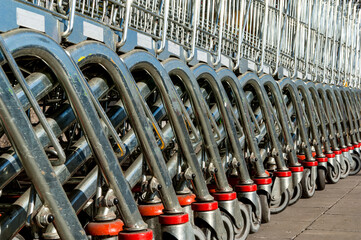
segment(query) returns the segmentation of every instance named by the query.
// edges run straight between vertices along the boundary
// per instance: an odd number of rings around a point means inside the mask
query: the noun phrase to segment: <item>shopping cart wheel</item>
[[[260,211],[258,215],[255,209],[253,209],[251,204],[247,204],[248,211],[250,218],[250,233],[256,233],[260,229],[261,223],[262,214],[261,213],[262,209],[261,208],[260,198],[259,195],[256,195],[256,200],[258,201],[254,204],[257,204],[258,209],[260,209]]]
[[[236,228],[238,227],[234,226],[234,232],[235,234],[234,239],[237,240],[243,240],[247,238],[250,231],[250,227],[251,223],[249,210],[247,206],[241,202],[239,202],[241,214],[243,219],[243,224],[242,228]]]
[[[193,230],[195,238],[195,240],[205,240],[206,238],[205,234],[203,232],[199,227],[195,226],[193,226]]]
[[[323,190],[325,189],[326,177],[326,170],[322,168],[318,168],[317,171],[317,176],[316,180],[317,190]]]
[[[336,184],[340,179],[341,175],[341,167],[339,162],[336,162],[336,164],[334,168],[333,168],[330,166],[328,166],[328,170],[326,175],[326,179],[328,183],[332,184]]]
[[[349,175],[356,175],[361,169],[361,160],[359,156],[357,154],[353,153],[351,154],[352,158],[351,167]]]
[[[20,234],[18,234],[11,240],[25,240],[24,236],[23,238]]]
[[[290,194],[287,188],[279,197],[274,199],[272,198],[271,197],[270,208],[270,213],[272,214],[276,214],[282,212],[289,204],[290,198]]]
[[[265,194],[259,194],[261,207],[262,213],[262,218],[261,222],[264,223],[268,223],[270,220],[270,208],[268,198],[269,197]]]
[[[351,169],[351,168],[350,164],[351,165],[348,159],[344,158],[345,164],[344,168],[343,169],[341,164],[341,179],[343,179],[347,177],[348,176]]]
[[[310,198],[314,195],[316,188],[316,183],[311,181],[311,171],[309,168],[305,168],[303,173],[303,177],[301,181],[303,193],[302,191],[302,197],[306,198]]]
[[[226,232],[227,235],[225,239],[234,240],[234,237],[235,235],[232,221],[230,218],[227,214],[221,211],[221,215],[222,219]],[[217,240],[217,238],[215,234],[215,232],[208,228],[207,227],[204,231],[206,238],[206,240]]]
[[[289,203],[289,207],[290,206],[294,204],[301,198],[302,194],[302,184],[300,183],[298,183],[296,187],[293,190],[292,194],[290,194],[291,196]]]

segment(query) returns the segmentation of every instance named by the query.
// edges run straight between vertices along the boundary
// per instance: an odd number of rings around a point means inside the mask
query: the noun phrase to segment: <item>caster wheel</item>
[[[232,221],[228,215],[226,213],[222,212],[221,211],[221,216],[224,226],[226,233],[226,235],[224,239],[234,240],[235,233]],[[214,231],[208,228],[206,228],[204,232],[205,232],[206,240],[216,240],[218,239]]]
[[[290,194],[288,190],[287,189],[276,199],[271,199],[270,208],[270,213],[272,214],[276,214],[281,212],[286,209],[286,208],[289,204],[290,198]]]
[[[261,194],[259,195],[260,199],[262,214],[261,222],[264,223],[268,223],[270,220],[270,208],[267,195],[265,194]]]
[[[328,170],[326,175],[326,179],[328,183],[332,184],[336,184],[340,179],[341,175],[341,170],[340,163],[338,162],[336,162],[334,169],[330,166],[328,166]]]
[[[343,179],[347,177],[348,176],[351,169],[350,163],[348,159],[344,158],[345,163],[345,167],[343,169],[341,165],[341,179]]]
[[[23,238],[20,234],[18,234],[11,240],[25,240],[24,236]]]
[[[195,238],[195,240],[206,240],[206,237],[202,230],[198,227],[197,226],[193,226],[193,230]]]
[[[293,205],[301,198],[302,194],[302,184],[300,183],[298,183],[296,187],[293,190],[293,194],[292,192],[291,197],[289,201],[289,206]]]
[[[234,232],[235,233],[234,238],[236,240],[243,240],[247,239],[248,235],[249,235],[251,222],[250,218],[250,214],[247,205],[243,204],[244,203],[239,202],[241,213],[243,221],[243,225],[242,228],[236,228],[238,227],[234,226]]]
[[[316,187],[316,183],[311,181],[311,171],[309,168],[305,168],[303,177],[301,181],[302,187],[302,197],[307,198],[311,198],[315,193]]]
[[[351,168],[349,174],[350,175],[355,175],[360,172],[361,168],[361,161],[360,157],[356,154],[353,153],[351,154],[352,158]]]
[[[325,189],[326,177],[326,171],[324,169],[320,168],[318,168],[317,171],[317,176],[316,180],[317,190],[323,190]]]
[[[260,229],[261,223],[262,214],[257,215],[250,204],[247,204],[246,206],[248,209],[249,214],[250,218],[250,233],[256,233]],[[260,199],[258,195],[257,196],[257,200],[256,204],[257,204],[260,211],[262,211],[261,206]]]

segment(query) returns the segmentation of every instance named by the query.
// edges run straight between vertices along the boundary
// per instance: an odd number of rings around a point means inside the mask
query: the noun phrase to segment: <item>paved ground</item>
[[[310,199],[302,199],[294,205],[288,208],[283,212],[279,214],[271,216],[271,223],[263,224],[258,232],[249,236],[247,240],[275,239],[280,240],[285,239],[308,240],[361,240],[361,172],[357,175],[342,179],[336,185],[326,185],[325,191],[317,191],[314,197]]]

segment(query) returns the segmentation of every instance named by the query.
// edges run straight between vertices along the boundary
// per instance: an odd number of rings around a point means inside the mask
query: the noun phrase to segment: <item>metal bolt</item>
[[[48,223],[52,223],[54,221],[55,217],[51,214],[49,215],[48,215],[47,219]]]

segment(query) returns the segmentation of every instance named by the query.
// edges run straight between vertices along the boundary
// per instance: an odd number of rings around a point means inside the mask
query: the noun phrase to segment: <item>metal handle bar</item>
[[[297,74],[297,69],[298,57],[299,45],[300,39],[299,41],[300,29],[301,5],[301,1],[298,1],[297,10],[296,27],[295,42],[294,49],[295,47],[294,56],[294,71],[291,77],[291,79],[292,79],[296,78]]]
[[[356,50],[356,56],[355,73],[356,77],[357,75],[358,81],[357,83],[355,80],[355,86],[353,87],[357,87],[360,88],[360,70],[358,66],[361,55],[360,54],[360,39],[361,39],[360,35],[361,17],[361,12],[359,11],[358,25],[356,26],[357,30],[356,32],[357,32]]]
[[[237,118],[237,117],[234,112],[235,111],[229,111],[231,112],[231,116],[233,117],[236,129],[238,130],[238,133],[242,133],[243,131],[243,130],[238,119]]]
[[[1,120],[6,133],[23,165],[30,177],[40,197],[38,203],[42,201],[48,205],[50,210],[57,220],[55,224],[59,232],[60,237],[64,239],[87,239],[84,231],[70,203],[62,186],[56,177],[53,168],[50,164],[46,155],[40,144],[39,140],[35,135],[32,126],[24,112],[21,104],[12,90],[11,84],[2,68],[0,66],[0,108]],[[3,236],[6,232],[8,225],[5,226],[0,233],[0,238],[5,239]],[[24,223],[28,216],[24,216],[28,211],[26,210],[22,212],[23,216]],[[32,203],[30,206],[27,204],[31,213]],[[29,195],[26,200],[31,199]],[[9,233],[13,234],[14,232]]]
[[[205,109],[207,113],[208,118],[210,121],[212,127],[216,134],[216,136],[214,136],[216,140],[216,141],[220,140],[221,136],[221,134],[218,127],[216,122],[209,108],[207,106]],[[200,101],[204,101],[203,97],[202,99],[201,97]]]
[[[190,117],[186,109],[185,108],[184,104],[181,102],[180,98],[177,98],[177,100],[181,108],[181,110],[183,114],[183,118],[185,119],[186,125],[186,126],[188,125],[191,129],[194,134],[195,140],[196,142],[200,140],[199,137],[200,136],[196,133],[198,132],[196,127],[194,126],[193,122]]]
[[[328,83],[333,84],[335,83],[334,78],[335,59],[336,43],[336,36],[337,26],[336,22],[337,16],[337,9],[339,6],[340,5],[339,0],[336,0],[336,6],[334,6],[333,17],[333,36],[332,53],[332,57],[331,74],[331,81]]]
[[[261,129],[257,120],[250,105],[251,104],[247,104],[247,108],[249,113],[250,113],[250,117],[252,121],[255,126],[255,131],[260,132],[261,132]]]
[[[197,27],[199,19],[200,5],[201,0],[195,0],[194,13],[192,21],[193,31],[192,29],[191,47],[191,51],[189,55],[185,57],[185,59],[188,63],[189,62],[194,58],[195,53],[195,49],[197,33]]]
[[[359,77],[360,72],[358,66],[359,60],[360,42],[360,31],[359,31],[361,24],[361,13],[359,10],[358,12],[358,25],[357,23],[355,27],[356,35],[356,42],[355,59],[355,65],[354,70],[355,80],[353,86],[354,87],[358,87],[357,85],[356,78],[360,78]]]
[[[281,45],[284,33],[284,30],[286,26],[287,20],[289,18],[285,17],[283,18],[287,19],[283,21],[283,27],[282,24],[283,15],[283,9],[284,1],[280,1],[279,4],[279,11],[278,28],[277,41],[276,60],[274,72],[271,74],[274,76],[277,74],[279,66],[279,62],[281,47]],[[291,1],[288,1],[288,3],[286,11],[286,15],[288,15],[290,10],[290,5]],[[281,25],[282,26],[282,30],[281,27]]]
[[[121,152],[121,156],[125,155],[126,149],[123,143],[119,137],[119,136],[114,128],[99,102],[97,98],[95,98],[91,91],[90,87],[87,81],[83,78],[81,78],[81,80],[84,84],[89,94],[89,96],[94,105],[96,110],[100,116],[100,117],[104,122],[110,132],[110,134],[113,138]]]
[[[351,9],[352,1],[350,1],[348,5],[347,17],[347,21],[346,34],[345,49],[344,66],[344,81],[343,85],[346,86],[347,86],[347,75],[348,57],[348,49],[349,37],[350,33],[349,28],[351,12],[352,8]],[[356,4],[354,7],[356,11]]]
[[[324,55],[323,64],[323,81],[321,82],[325,83],[326,81],[326,67],[327,69],[326,62],[328,61],[329,57],[326,53],[329,53],[329,50],[326,51],[327,48],[331,46],[331,43],[330,46],[327,45],[328,41],[328,29],[329,31],[328,23],[328,19],[330,8],[330,1],[332,0],[327,0],[326,6],[325,23],[326,28],[325,37]]]
[[[76,4],[76,0],[70,0],[69,3],[69,9],[68,20],[68,24],[67,29],[63,32],[61,36],[64,38],[66,38],[72,33],[74,25],[75,12]]]
[[[4,40],[2,36],[0,36],[0,48],[3,55],[7,61],[16,79],[19,83],[22,88],[39,120],[44,129],[48,136],[53,146],[56,151],[59,160],[52,163],[55,165],[65,164],[64,163],[66,159],[66,156],[59,142],[50,127],[47,121],[45,116],[40,108],[25,79],[15,61],[15,60],[9,51]]]
[[[334,25],[333,34],[333,39],[332,56],[332,60],[331,75],[331,79],[330,84],[335,84],[334,77],[335,60],[336,42],[336,38],[337,26],[336,22],[337,18],[337,8],[338,8],[340,4],[339,5],[339,0],[336,0],[336,3],[334,8],[333,21]]]
[[[163,31],[162,36],[161,43],[160,47],[155,50],[156,53],[159,54],[164,51],[167,34],[168,28],[168,22],[169,10],[169,6],[170,0],[165,0],[164,9],[163,26]]]
[[[161,144],[160,148],[163,149],[165,148],[165,144],[164,137],[162,131],[159,127],[159,126],[156,121],[148,106],[146,105],[145,101],[140,101],[143,108],[145,112],[145,113],[154,129],[161,142]],[[137,93],[141,100],[143,98],[138,89]]]
[[[318,24],[317,27],[317,37],[316,46],[316,50],[314,54],[313,64],[315,65],[314,69],[315,70],[311,73],[313,77],[314,75],[314,79],[315,83],[317,81],[318,63],[318,59],[317,59],[319,56],[321,41],[321,8],[322,2],[318,2],[318,9],[317,18],[316,20]],[[324,48],[324,51],[326,51],[326,48]]]
[[[339,43],[338,49],[339,47],[339,53],[337,57],[338,64],[337,68],[338,76],[337,76],[338,78],[335,84],[339,86],[342,80],[341,77],[341,63],[343,56],[343,49],[342,45],[343,39],[343,27],[345,24],[344,9],[345,11],[346,5],[346,1],[343,1],[341,13],[341,27]]]
[[[212,62],[213,66],[214,66],[218,65],[221,59],[221,49],[223,36],[224,18],[225,6],[226,0],[222,0],[220,4],[221,4],[220,14],[219,19],[219,28],[218,35],[219,33],[218,40],[217,57],[215,61],[212,60]]]
[[[260,66],[257,71],[258,74],[262,73],[264,65],[265,53],[265,49],[267,36],[268,18],[269,0],[265,0],[265,10],[263,26],[262,44],[261,51],[261,57]]]
[[[116,43],[116,48],[118,48],[122,47],[125,43],[127,39],[127,35],[129,26],[129,22],[131,9],[131,5],[133,0],[126,0],[125,15],[124,25],[123,30],[122,37],[120,41]]]
[[[308,26],[307,39],[306,52],[305,69],[305,73],[303,77],[303,80],[306,80],[307,78],[308,73],[309,55],[310,48],[311,28],[311,21],[312,9],[312,5],[311,1],[309,1],[308,12]]]
[[[350,54],[349,58],[346,59],[345,64],[345,69],[347,65],[348,67],[348,73],[349,77],[346,76],[346,72],[345,75],[345,80],[348,79],[347,85],[350,86],[354,85],[353,84],[352,74],[353,70],[353,53],[352,53],[354,49],[354,42],[356,18],[356,14],[357,4],[354,4],[352,17],[353,15],[353,19],[352,23],[350,19],[350,17],[348,22],[350,23],[351,22],[351,40],[350,50]]]
[[[234,70],[238,70],[240,64],[241,52],[241,46],[243,42],[244,36],[244,32],[246,31],[246,27],[248,23],[249,17],[249,13],[251,5],[251,4],[253,1],[254,0],[249,0],[247,4],[246,11],[245,15],[243,19],[243,25],[241,29],[239,29],[239,36],[238,41],[237,52],[236,63],[233,69]],[[243,12],[242,10],[241,12]]]
[[[58,0],[56,6],[57,11],[63,14],[67,14],[66,13],[63,9],[63,8],[62,4],[63,0]],[[40,1],[39,2],[40,4]]]

